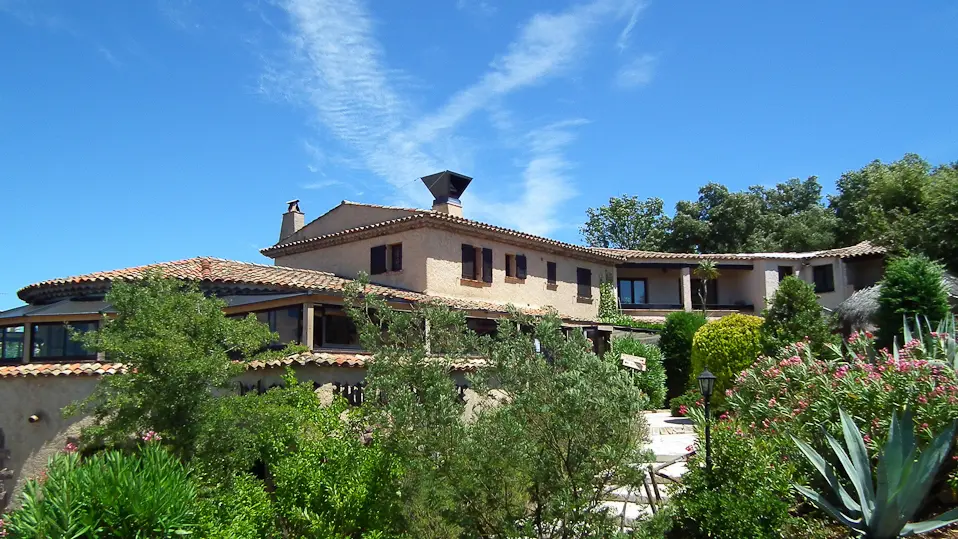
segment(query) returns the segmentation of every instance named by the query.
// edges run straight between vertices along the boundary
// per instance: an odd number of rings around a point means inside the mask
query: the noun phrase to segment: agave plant
[[[795,489],[838,521],[866,539],[886,539],[910,536],[927,532],[958,522],[958,507],[924,522],[910,522],[922,504],[935,479],[936,472],[948,455],[956,429],[955,423],[938,435],[920,455],[914,434],[914,423],[909,411],[901,421],[896,413],[892,418],[888,439],[879,456],[874,482],[872,475],[871,462],[862,436],[853,419],[840,409],[842,429],[848,451],[836,440],[826,433],[827,441],[834,451],[857,494],[857,499],[850,495],[839,480],[834,470],[819,453],[806,443],[793,437],[794,441],[816,469],[821,473],[844,507],[841,511],[821,494],[804,486],[792,485]]]
[[[923,317],[924,325],[921,318],[915,317],[914,329],[905,318],[903,326],[903,343],[908,343],[914,340],[918,341],[924,359],[946,364],[958,372],[958,343],[956,343],[956,320],[954,316],[946,316],[938,325],[936,330],[932,328],[931,323],[927,317]],[[897,338],[893,348],[893,354],[896,359],[898,358]]]

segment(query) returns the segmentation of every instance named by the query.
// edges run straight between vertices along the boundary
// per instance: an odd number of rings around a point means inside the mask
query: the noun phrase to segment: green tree
[[[949,313],[948,296],[942,280],[943,271],[940,265],[923,256],[911,256],[893,260],[887,266],[879,294],[879,309],[877,318],[879,326],[878,335],[879,345],[890,347],[896,338],[900,340],[903,334],[903,318],[927,317],[933,327]]]
[[[780,350],[790,344],[808,339],[816,354],[824,353],[825,345],[836,340],[823,313],[812,285],[792,276],[788,276],[781,281],[768,307],[763,313],[764,321],[761,331],[762,348],[765,354],[771,356],[777,355]]]
[[[599,509],[602,495],[612,485],[637,485],[639,465],[649,458],[641,448],[648,429],[640,412],[647,401],[620,368],[595,356],[581,334],[563,335],[557,316],[535,319],[515,314],[512,320],[500,324],[497,338],[479,337],[467,329],[463,315],[438,305],[419,305],[407,312],[389,310],[381,298],[363,294],[362,279],[346,288],[348,311],[358,325],[364,346],[373,353],[365,400],[375,439],[404,464],[400,487],[409,535],[419,537],[495,536],[584,537],[612,535],[616,522]],[[476,396],[463,403],[450,375],[453,359],[475,354],[489,359],[474,364],[478,370],[473,379]]]
[[[924,207],[931,166],[916,154],[906,154],[901,160],[887,164],[877,160],[858,170],[845,173],[837,182],[837,194],[829,197],[829,204],[837,219],[836,237],[839,244],[850,245],[866,240],[872,240],[899,250],[917,246],[921,233],[918,220]]]
[[[946,264],[951,271],[958,272],[958,162],[938,167],[932,172],[925,199],[926,203],[919,235],[922,239],[922,251],[930,257],[941,261]]]
[[[100,330],[87,333],[80,338],[88,350],[105,353],[109,360],[124,364],[124,372],[104,378],[88,398],[69,409],[72,413],[91,412],[96,423],[83,432],[86,437],[111,443],[123,442],[140,432],[157,431],[181,456],[188,456],[202,424],[202,418],[212,403],[214,390],[224,388],[243,367],[231,358],[249,358],[273,340],[274,335],[251,315],[244,319],[230,319],[223,314],[224,302],[205,296],[194,283],[185,283],[153,274],[138,282],[115,282],[106,298],[116,311],[115,317],[103,319]]]
[[[711,260],[702,260],[693,271],[694,275],[700,279],[700,286],[699,295],[701,303],[703,316],[707,317],[708,280],[716,280],[719,276],[719,272],[715,263]]]
[[[761,220],[763,201],[755,193],[747,192],[732,193],[723,184],[709,183],[699,189],[699,198],[696,202],[685,201],[677,203],[675,215],[672,220],[668,242],[669,250],[679,252],[717,253],[722,252],[748,252],[760,250],[764,245],[760,242]]]
[[[625,195],[621,197],[610,197],[608,205],[587,209],[587,221],[581,230],[584,239],[589,246],[596,247],[660,251],[664,247],[665,236],[668,225],[668,219],[663,210],[663,201],[658,198],[650,198],[643,201],[634,196]]]

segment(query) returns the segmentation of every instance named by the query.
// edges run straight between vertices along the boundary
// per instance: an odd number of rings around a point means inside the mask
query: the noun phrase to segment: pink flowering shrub
[[[761,357],[750,367],[737,376],[734,389],[727,394],[727,404],[733,416],[741,423],[749,426],[753,435],[769,437],[781,436],[783,454],[795,455],[786,435],[794,435],[824,450],[826,442],[821,434],[821,427],[841,439],[838,408],[846,410],[861,426],[865,440],[872,455],[884,444],[893,412],[910,408],[920,429],[915,433],[920,442],[926,443],[958,417],[958,378],[951,367],[939,362],[928,361],[929,350],[917,340],[910,341],[895,355],[885,350],[876,350],[872,334],[863,333],[852,336],[844,347],[831,346],[827,358],[816,357],[806,344],[798,343],[788,347],[776,357]]]

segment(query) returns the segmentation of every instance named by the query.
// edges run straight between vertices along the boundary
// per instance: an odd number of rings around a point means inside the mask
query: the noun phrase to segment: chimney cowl
[[[302,213],[299,207],[299,199],[295,199],[287,202],[288,206],[287,213],[297,212]]]
[[[420,178],[434,196],[434,205],[451,203],[457,205],[461,205],[460,198],[472,180],[472,178],[449,170],[440,172]]]
[[[280,234],[278,239],[281,241],[302,229],[305,223],[305,217],[299,206],[299,200],[295,199],[287,202],[288,206],[287,211],[283,214]]]

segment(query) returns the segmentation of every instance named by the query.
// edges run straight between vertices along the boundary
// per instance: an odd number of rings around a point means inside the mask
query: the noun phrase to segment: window
[[[483,335],[496,336],[498,329],[498,321],[494,319],[472,318],[467,318],[467,324],[468,328],[479,335]]]
[[[402,243],[397,244],[377,246],[370,248],[370,274],[374,275],[386,273],[388,271],[402,271]]]
[[[640,279],[619,279],[618,283],[619,295],[619,300],[620,304],[625,305],[643,304],[648,303],[647,298],[647,281],[644,277]]]
[[[492,249],[476,247],[466,244],[462,244],[462,279],[491,283],[493,275],[493,254]]]
[[[794,271],[792,266],[778,266],[777,271],[778,269],[778,279],[780,283],[785,277],[792,276]]]
[[[316,315],[322,317],[321,325],[318,321],[314,327],[314,344],[318,342],[321,347],[358,348],[360,345],[358,331],[352,319],[338,307],[328,306],[322,309],[316,308]]]
[[[582,298],[592,298],[592,274],[591,270],[584,268],[577,268],[577,295]]]
[[[505,254],[505,267],[506,277],[510,277],[521,280],[525,279],[527,275],[527,260],[525,255],[511,254]]]
[[[24,326],[15,326],[13,327],[6,327],[0,328],[0,360],[5,361],[18,361],[23,359],[23,346]]]
[[[557,284],[557,266],[556,262],[547,262],[547,284],[554,286]]]
[[[714,279],[709,279],[706,284],[706,305],[718,305],[718,282]],[[691,280],[692,304],[696,307],[702,307],[702,301],[701,297],[702,289],[702,279],[693,278]]]
[[[297,305],[287,308],[282,308],[257,312],[255,314],[258,320],[264,324],[268,324],[270,331],[278,333],[279,337],[275,344],[283,344],[301,341],[302,325],[301,319],[302,305]]]
[[[835,289],[833,268],[832,264],[826,264],[813,266],[813,281],[816,293],[820,293],[833,292]]]
[[[71,333],[66,323],[42,323],[33,325],[31,338],[33,349],[32,357],[41,358],[90,357],[96,355],[86,349],[78,342],[71,338]],[[68,325],[81,334],[97,329],[98,322],[72,322]]]

